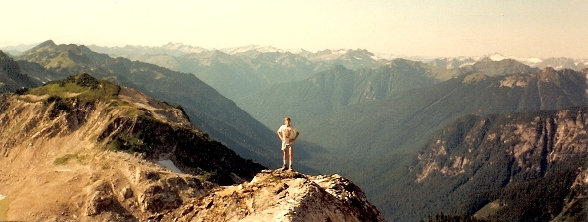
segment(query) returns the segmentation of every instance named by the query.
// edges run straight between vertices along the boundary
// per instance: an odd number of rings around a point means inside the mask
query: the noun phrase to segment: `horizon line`
[[[205,47],[179,42],[170,41],[164,44],[152,45],[130,44],[126,43],[115,45],[100,44],[94,43],[90,44],[76,43],[56,43],[55,40],[50,39],[35,43],[21,43],[6,45],[0,45],[0,50],[5,51],[14,51],[22,53],[46,42],[50,41],[57,45],[74,45],[90,47],[115,48],[135,47],[140,48],[161,48],[167,45],[179,45],[196,48],[200,48],[207,51],[214,51],[216,50],[226,52],[232,50],[250,47],[259,48],[269,48],[277,50],[267,52],[289,52],[295,54],[297,54],[303,51],[313,53],[317,53],[327,51],[336,51],[347,50],[359,51],[364,50],[373,54],[382,59],[389,60],[399,58],[435,59],[452,58],[484,58],[494,56],[496,55],[504,57],[504,59],[540,59],[563,58],[567,58],[577,60],[588,60],[588,58],[584,58],[567,56],[552,56],[548,57],[532,56],[515,56],[507,55],[498,51],[486,53],[479,55],[454,55],[450,56],[432,55],[409,55],[402,53],[375,51],[365,48],[327,48],[316,50],[310,50],[303,48],[294,49],[290,48],[282,48],[269,44],[265,45],[261,44],[249,44],[232,47],[225,47],[215,48]],[[17,48],[27,48],[23,50]]]

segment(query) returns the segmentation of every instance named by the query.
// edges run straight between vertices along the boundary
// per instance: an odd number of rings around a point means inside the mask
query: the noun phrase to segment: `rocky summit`
[[[136,90],[119,86],[84,73],[61,80],[51,81],[40,87],[22,90],[15,94],[0,94],[0,202],[0,220],[35,221],[281,221],[383,221],[379,211],[367,201],[362,191],[350,181],[339,176],[309,176],[294,172],[266,171],[264,166],[242,158],[222,144],[212,139],[204,132],[193,127],[183,109],[155,100]]]
[[[386,221],[375,207],[367,201],[365,194],[351,181],[338,175],[327,175],[311,176],[292,171],[270,170],[264,170],[254,177],[251,181],[238,185],[216,188],[212,194],[200,199],[193,205],[186,206],[186,211],[181,215],[175,215],[183,220],[200,221],[329,221]]]

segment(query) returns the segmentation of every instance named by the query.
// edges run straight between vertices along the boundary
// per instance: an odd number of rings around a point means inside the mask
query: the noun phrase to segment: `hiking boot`
[[[287,170],[289,171],[293,171],[292,165],[290,165]]]
[[[289,169],[286,167],[288,166],[284,164],[282,168],[279,169],[283,171]]]

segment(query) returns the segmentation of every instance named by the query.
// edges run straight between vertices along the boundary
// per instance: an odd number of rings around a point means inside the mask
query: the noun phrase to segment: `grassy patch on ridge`
[[[117,98],[120,91],[120,87],[105,80],[99,80],[86,73],[72,76],[62,80],[52,81],[40,87],[31,89],[26,93],[40,96],[45,95],[49,95],[50,97],[69,98],[77,98],[83,101],[94,101],[99,100],[106,101]]]

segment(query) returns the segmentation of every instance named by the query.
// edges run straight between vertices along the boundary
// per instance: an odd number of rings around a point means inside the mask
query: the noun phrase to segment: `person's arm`
[[[283,141],[284,140],[281,134],[279,128],[277,132],[276,132],[278,136],[280,139],[280,141]]]
[[[299,133],[300,132],[296,131],[296,136],[291,140],[292,142],[296,140],[299,135]]]

